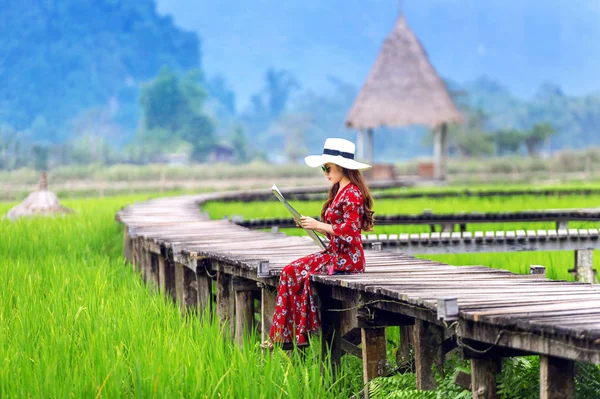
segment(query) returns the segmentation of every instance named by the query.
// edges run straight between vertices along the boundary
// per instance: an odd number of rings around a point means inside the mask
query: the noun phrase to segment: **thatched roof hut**
[[[347,117],[346,126],[359,130],[359,144],[363,141],[362,133],[365,129],[369,134],[368,148],[370,161],[372,161],[372,129],[384,126],[391,127],[398,127],[417,124],[443,129],[447,123],[462,123],[462,118],[452,101],[444,83],[429,61],[426,53],[421,44],[407,24],[404,16],[400,15],[392,31],[386,39],[374,64]]]
[[[57,196],[52,192],[48,191],[48,183],[45,171],[42,175],[39,185],[38,191],[32,193],[20,204],[12,208],[5,216],[7,219],[14,220],[21,217],[42,216],[52,216],[58,214],[68,214],[74,212],[69,208],[65,207],[60,204]]]

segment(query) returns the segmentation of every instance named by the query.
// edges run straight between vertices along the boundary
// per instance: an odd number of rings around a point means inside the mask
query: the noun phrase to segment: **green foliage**
[[[577,362],[576,364],[575,371],[576,397],[580,399],[591,399],[600,398],[600,365],[596,365]]]
[[[204,112],[203,107],[206,96],[205,92],[198,82],[198,71],[189,72],[180,78],[167,68],[163,68],[155,80],[143,86],[140,99],[143,117],[143,125],[139,137],[142,145],[147,145],[153,149],[152,153],[156,153],[161,148],[168,149],[174,142],[183,141],[191,145],[191,158],[198,161],[204,161],[215,144],[214,129],[214,124]]]
[[[240,126],[235,128],[231,142],[233,148],[235,159],[237,163],[247,163],[250,159],[248,148],[249,145],[243,130]]]
[[[184,32],[176,27],[171,19],[158,15],[154,0],[127,1],[99,0],[95,1],[68,1],[14,2],[4,4],[0,29],[0,54],[2,54],[2,95],[0,99],[0,123],[9,123],[18,131],[31,130],[33,139],[56,143],[65,141],[71,134],[65,127],[69,120],[88,109],[113,102],[119,104],[113,117],[131,129],[137,122],[138,116],[136,106],[139,83],[155,76],[162,66],[166,65],[177,71],[198,67],[201,61],[199,41],[195,33]]]
[[[539,356],[532,356],[530,357],[524,357],[504,358],[502,364],[502,372],[497,382],[498,390],[498,395],[503,399],[532,399],[539,398]]]
[[[37,144],[32,147],[34,158],[34,166],[37,171],[43,171],[48,169],[48,147]]]
[[[547,123],[536,123],[531,129],[526,136],[525,142],[529,155],[537,155],[544,142],[557,132],[554,129],[551,124]]]
[[[517,153],[523,144],[525,140],[525,135],[521,132],[517,130],[513,129],[502,129],[495,132],[494,136],[494,140],[496,147],[496,153],[501,156],[504,155]]]

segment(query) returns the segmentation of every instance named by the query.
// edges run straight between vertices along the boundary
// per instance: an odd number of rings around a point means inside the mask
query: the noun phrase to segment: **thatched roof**
[[[351,128],[362,129],[376,128],[382,126],[396,127],[417,124],[427,125],[433,127],[446,122],[462,122],[462,117],[454,105],[442,81],[429,61],[425,51],[416,37],[408,26],[404,17],[400,16],[394,28],[385,41],[377,59],[347,118],[346,125]]]
[[[58,214],[66,214],[74,212],[70,208],[64,207],[60,204],[57,196],[52,192],[48,191],[48,185],[46,173],[43,173],[39,184],[39,189],[31,194],[20,204],[12,208],[5,216],[7,218],[13,220],[26,216],[28,217],[41,215],[46,216],[50,216]]]

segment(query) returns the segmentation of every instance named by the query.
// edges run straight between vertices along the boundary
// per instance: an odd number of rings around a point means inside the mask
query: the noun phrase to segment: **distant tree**
[[[143,87],[140,101],[142,109],[142,128],[138,138],[147,143],[156,143],[160,147],[167,149],[170,144],[183,140],[192,146],[191,156],[194,160],[204,161],[216,142],[214,131],[214,123],[205,113],[203,108],[206,97],[206,92],[198,82],[199,80],[199,71],[192,71],[180,78],[167,68],[163,68],[157,78]]]
[[[283,142],[284,147],[283,149],[286,155],[287,161],[291,163],[296,163],[306,154],[307,150],[304,141],[305,135],[311,124],[311,117],[307,114],[295,112],[295,113],[290,112],[284,114],[270,127],[269,132],[272,136],[277,137]]]
[[[224,111],[232,115],[236,113],[236,97],[234,91],[230,89],[225,79],[221,76],[215,76],[207,81],[206,84],[207,90],[210,96],[215,99],[221,104]]]
[[[529,155],[534,156],[538,155],[540,150],[543,145],[550,137],[556,133],[556,132],[552,125],[548,123],[538,123],[533,126],[527,134],[525,140],[526,147]]]
[[[501,156],[504,155],[517,153],[525,141],[525,134],[517,130],[513,129],[503,129],[495,132],[493,136],[493,140],[496,146],[496,153]]]
[[[284,70],[276,70],[271,68],[267,70],[265,77],[265,95],[266,93],[268,107],[271,117],[277,117],[283,112],[293,91],[300,88],[300,85],[296,79],[288,72]]]
[[[245,163],[250,160],[249,153],[248,142],[241,126],[237,126],[234,131],[231,141],[232,145],[236,162],[241,163]]]
[[[49,151],[48,147],[40,144],[35,144],[32,146],[32,150],[34,157],[34,167],[36,171],[44,171],[48,170],[48,159]]]

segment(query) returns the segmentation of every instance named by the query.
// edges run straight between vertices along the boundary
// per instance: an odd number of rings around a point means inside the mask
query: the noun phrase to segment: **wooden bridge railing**
[[[574,398],[574,360],[600,364],[600,286],[596,285],[558,281],[483,267],[458,267],[416,258],[403,253],[366,250],[367,265],[365,274],[345,276],[315,275],[312,280],[321,302],[323,346],[331,350],[334,370],[344,352],[360,356],[363,361],[365,382],[386,373],[385,326],[400,326],[402,339],[397,358],[402,363],[411,345],[414,349],[418,389],[435,389],[432,366],[442,367],[445,354],[455,349],[471,360],[472,372],[471,385],[474,398],[496,398],[495,376],[501,357],[534,354],[541,355],[540,390],[542,398]],[[211,221],[198,207],[206,201],[226,195],[232,198],[239,192],[159,199],[126,207],[116,217],[124,226],[124,253],[148,283],[179,303],[182,309],[213,307],[221,323],[226,323],[240,344],[245,331],[257,328],[264,334],[270,327],[279,272],[287,263],[318,249],[310,240],[276,233],[252,231],[225,220]],[[260,326],[254,326],[254,313],[260,313]],[[259,300],[260,308],[254,309],[255,298]]]

